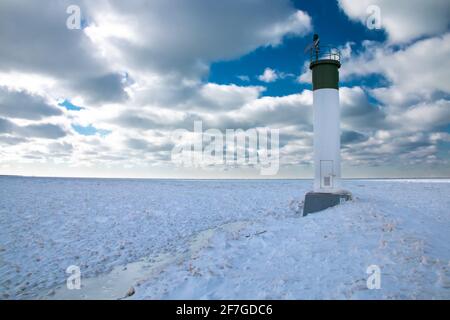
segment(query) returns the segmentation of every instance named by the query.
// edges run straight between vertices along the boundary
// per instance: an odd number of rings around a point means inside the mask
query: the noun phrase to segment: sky
[[[320,35],[321,43],[335,46],[341,51],[340,85],[342,177],[450,177],[450,2],[446,0],[398,0],[329,0],[309,1],[237,0],[219,1],[197,0],[106,1],[46,0],[42,1],[2,0],[0,4],[0,175],[154,178],[311,178],[313,174],[312,152],[313,146],[311,74],[308,67],[309,57],[303,52],[315,32]],[[279,169],[275,175],[263,176],[255,166],[243,164],[188,166],[173,161],[172,154],[174,148],[187,142],[173,134],[179,130],[187,131],[182,139],[197,139],[191,133],[195,122],[201,121],[204,128],[218,131],[268,128],[279,130]],[[69,7],[74,5],[80,9],[80,28],[67,27],[74,13]]]

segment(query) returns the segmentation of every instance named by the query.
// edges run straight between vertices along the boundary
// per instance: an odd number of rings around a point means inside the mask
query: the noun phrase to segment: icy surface
[[[121,298],[126,292],[125,288],[134,286],[136,292],[131,298],[247,299],[382,298],[450,298],[450,180],[349,180],[344,185],[354,194],[355,201],[305,217],[298,215],[299,203],[311,186],[311,181],[291,180],[235,181],[63,179],[0,177],[0,298]],[[66,267],[77,264],[81,268],[83,289],[69,292],[65,287]],[[378,265],[381,271],[381,289],[369,290],[365,284],[369,276],[366,272],[369,265]],[[113,280],[122,284],[115,289],[123,292],[107,295],[102,290],[103,284]],[[88,283],[96,289],[82,294]]]

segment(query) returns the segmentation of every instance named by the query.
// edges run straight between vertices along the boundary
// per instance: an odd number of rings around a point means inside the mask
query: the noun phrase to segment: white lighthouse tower
[[[340,179],[341,175],[340,150],[340,115],[339,92],[339,82],[340,54],[337,49],[329,46],[321,46],[319,43],[319,36],[315,34],[313,40],[313,44],[308,48],[310,52],[310,68],[312,72],[313,98],[314,155],[314,182],[313,191],[306,194],[304,208],[304,215],[314,212],[320,211],[348,200],[351,199],[351,194],[341,189]]]

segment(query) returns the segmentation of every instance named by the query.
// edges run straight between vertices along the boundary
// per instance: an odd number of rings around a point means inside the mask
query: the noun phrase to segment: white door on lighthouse
[[[320,174],[321,180],[320,178],[321,184],[321,188],[328,189],[334,188],[333,187],[333,161],[331,160],[320,160]]]

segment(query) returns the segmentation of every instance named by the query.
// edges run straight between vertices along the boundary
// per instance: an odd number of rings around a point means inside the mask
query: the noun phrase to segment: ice
[[[301,202],[305,193],[311,189],[311,180],[171,180],[83,179],[0,177],[0,299],[123,298],[132,286],[136,291],[129,299],[370,299],[381,298],[404,299],[425,298],[450,299],[450,180],[441,179],[415,180],[347,180],[344,187],[353,193],[355,200],[306,217],[301,216]],[[68,290],[65,286],[68,275],[65,271],[70,264],[79,266],[82,273],[82,290]],[[381,271],[381,289],[367,289],[367,267],[377,264]]]

